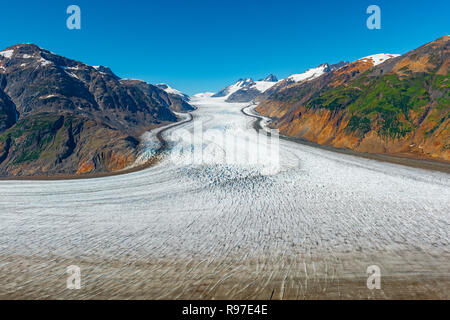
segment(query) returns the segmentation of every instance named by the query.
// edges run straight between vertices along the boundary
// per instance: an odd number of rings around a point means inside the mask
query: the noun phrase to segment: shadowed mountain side
[[[109,68],[101,66],[93,67],[55,54],[31,44],[23,44],[10,47],[0,52],[0,176],[20,175],[82,174],[87,173],[110,172],[122,169],[133,163],[137,155],[139,143],[138,137],[146,130],[168,123],[177,121],[177,116],[171,111],[188,111],[194,109],[187,102],[155,86],[136,80],[123,80],[116,76]]]

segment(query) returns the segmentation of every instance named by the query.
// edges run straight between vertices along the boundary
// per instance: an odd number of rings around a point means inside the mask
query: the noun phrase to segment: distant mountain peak
[[[343,67],[349,64],[349,62],[347,61],[341,61],[337,63],[336,64],[328,65],[329,72],[334,71]]]
[[[43,50],[43,49],[36,45],[31,43],[24,43],[20,44],[17,44],[9,47],[1,51],[1,52],[8,51],[15,51],[13,52],[19,51],[28,50],[26,51],[39,52]]]
[[[240,79],[235,83],[231,85],[226,87],[217,93],[212,96],[214,97],[224,97],[226,102],[248,102],[252,100],[278,83],[278,79],[272,74],[271,74],[265,78],[255,81],[251,78]]]
[[[253,79],[251,78],[242,78],[238,80],[235,84],[239,86],[241,86],[241,87],[253,82]]]
[[[71,76],[77,79],[77,75],[73,72],[84,70],[97,71],[101,74],[110,76],[117,80],[121,79],[109,68],[101,65],[97,66],[91,66],[75,60],[64,57],[42,48],[34,44],[27,43],[25,44],[18,44],[7,48],[0,52],[0,73],[12,72],[16,72],[20,70],[24,70],[31,67],[37,67],[58,68],[63,70]]]
[[[231,95],[235,92],[245,87],[254,82],[251,78],[239,78],[235,83],[224,88],[220,91],[213,95],[212,97],[227,97]]]
[[[277,82],[278,80],[276,76],[272,74],[269,75],[265,78],[258,81],[273,82]]]
[[[161,84],[156,84],[155,86],[163,90],[167,93],[175,95],[180,97],[185,100],[189,100],[189,96],[188,95],[183,93],[178,90],[173,88],[167,84],[163,83],[159,83]]]

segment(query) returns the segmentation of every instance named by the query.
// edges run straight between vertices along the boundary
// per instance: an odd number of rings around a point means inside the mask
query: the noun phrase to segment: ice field
[[[163,160],[150,168],[129,174],[85,180],[45,181],[0,181],[0,297],[59,298],[254,298],[260,299],[357,298],[450,298],[450,175],[342,154],[307,146],[257,133],[252,127],[254,119],[241,113],[246,104],[230,104],[214,98],[203,97],[191,102],[199,108],[192,113],[193,120],[163,132],[170,146]],[[81,266],[82,290],[66,290],[66,268],[71,265]],[[367,266],[380,266],[382,278],[382,290],[367,290]],[[155,136],[148,133],[146,147],[155,148]]]

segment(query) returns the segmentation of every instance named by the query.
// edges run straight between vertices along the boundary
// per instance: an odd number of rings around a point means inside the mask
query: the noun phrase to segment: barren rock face
[[[361,59],[311,81],[291,85],[273,94],[256,108],[261,114],[274,118],[273,126],[279,128],[282,134],[294,137],[301,137],[314,142],[363,152],[399,154],[414,157],[450,161],[450,99],[448,67],[449,63],[449,49],[450,37],[446,36],[401,56],[392,58],[378,65],[372,59]]]
[[[8,97],[0,90],[0,132],[4,131],[5,130],[13,125],[16,119],[16,112],[14,104],[10,101]]]
[[[108,172],[123,169],[134,161],[139,143],[136,138],[146,129],[178,120],[172,110],[183,111],[193,109],[188,103],[156,87],[141,81],[120,79],[107,67],[93,67],[57,55],[31,44],[23,44],[8,48],[0,52],[0,175],[80,174],[98,172]]]

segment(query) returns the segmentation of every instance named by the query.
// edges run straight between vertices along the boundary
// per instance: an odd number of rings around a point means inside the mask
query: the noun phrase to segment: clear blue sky
[[[1,5],[0,26],[0,45],[2,49],[17,43],[31,42],[59,54],[93,65],[106,65],[121,77],[142,79],[152,83],[165,82],[189,94],[206,91],[216,91],[240,77],[260,78],[270,73],[282,78],[326,62],[333,63],[342,60],[352,60],[375,53],[404,53],[450,32],[450,0],[342,0],[336,1],[268,0],[172,0],[127,0],[120,1],[108,0],[45,0],[41,1],[3,1]],[[71,31],[66,28],[66,8],[71,4],[79,5],[82,12],[82,30]],[[382,11],[382,30],[368,30],[366,26],[366,8],[372,4],[379,5]]]

